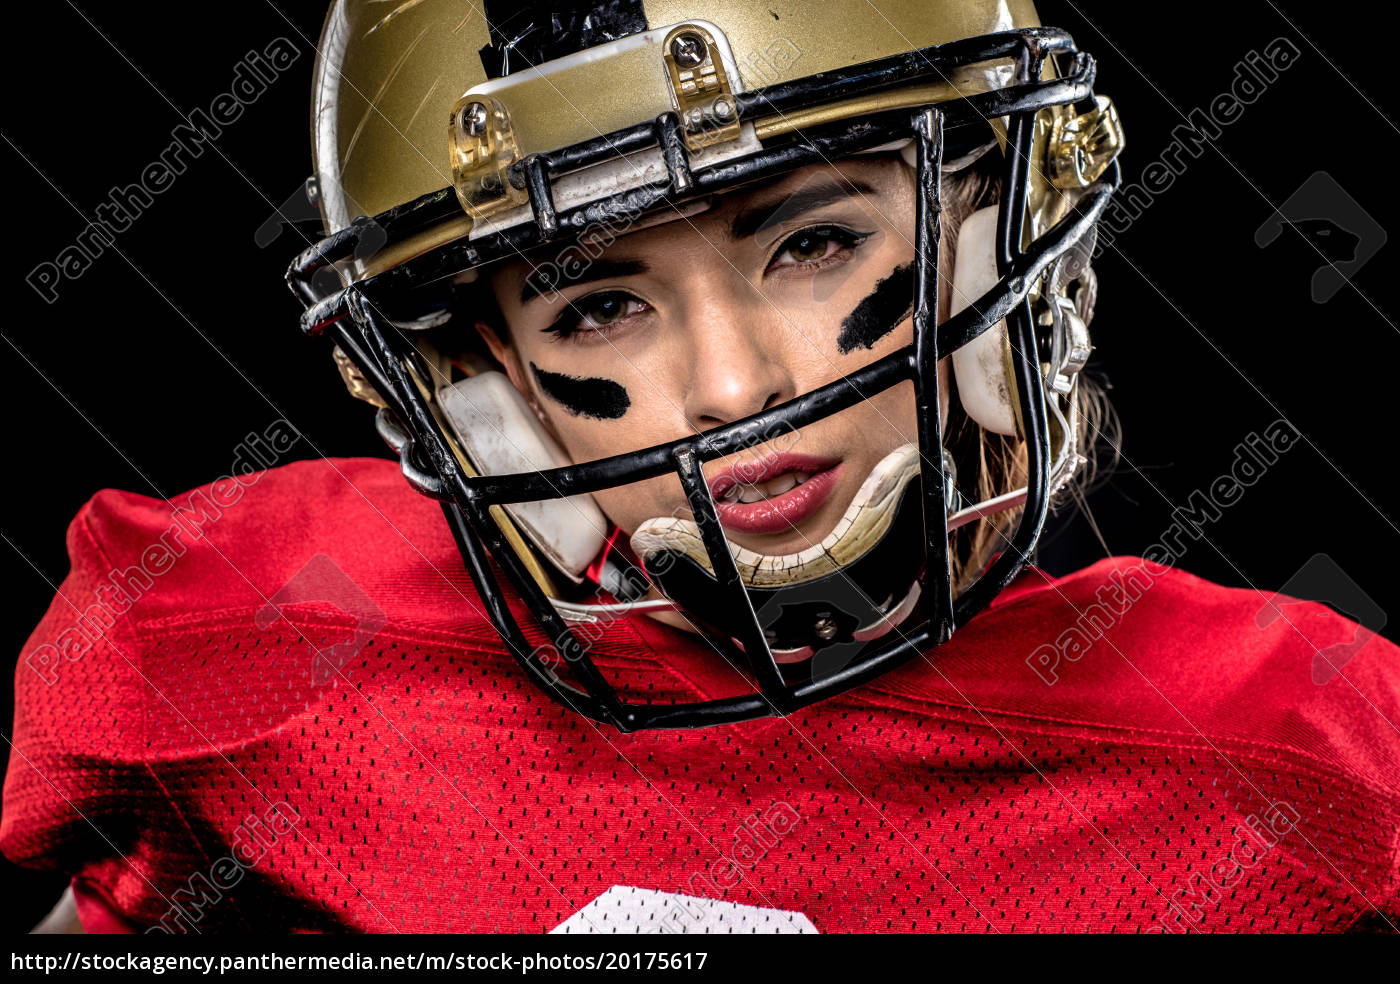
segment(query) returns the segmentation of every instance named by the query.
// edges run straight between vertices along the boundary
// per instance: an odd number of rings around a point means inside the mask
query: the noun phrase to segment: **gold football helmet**
[[[305,307],[304,332],[327,341],[353,394],[378,406],[378,424],[415,489],[440,501],[493,623],[532,680],[561,703],[621,729],[692,727],[781,714],[852,687],[943,642],[1008,584],[1033,551],[1052,498],[1082,461],[1078,374],[1089,354],[1095,226],[1117,184],[1122,132],[1112,102],[1094,94],[1095,64],[1064,31],[1041,26],[1029,0],[924,0],[515,2],[338,0],[325,21],[313,83],[313,196],[328,235],[294,261],[288,280]],[[874,152],[899,153],[915,174],[913,343],[843,378],[732,424],[600,460],[572,462],[514,387],[464,340],[492,308],[477,275],[493,263],[529,257],[541,279],[569,277],[560,247],[695,214],[730,190],[808,165]],[[879,464],[830,538],[799,555],[770,558],[728,541],[701,466],[845,410],[870,395],[911,380],[918,409],[919,439]],[[750,681],[746,693],[679,705],[625,697],[588,655],[599,620],[659,609],[678,611]],[[680,481],[689,509],[643,524],[623,546],[592,493],[670,473]],[[937,366],[951,360],[955,407],[975,436],[1016,450],[1013,487],[995,488],[945,446]],[[939,284],[939,237],[946,184],[974,167],[997,178],[996,201],[962,220],[952,282]],[[502,577],[523,597],[548,642],[533,646],[507,602]],[[969,562],[951,544],[974,529],[996,530],[994,547]],[[940,290],[952,289],[951,316],[937,324]]]

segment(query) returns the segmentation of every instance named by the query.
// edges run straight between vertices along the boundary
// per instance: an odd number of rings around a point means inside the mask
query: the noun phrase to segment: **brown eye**
[[[557,320],[542,330],[562,339],[586,331],[603,332],[649,309],[645,302],[626,292],[611,291],[598,293],[571,302]]]
[[[857,246],[869,237],[843,228],[832,226],[818,226],[799,231],[786,239],[770,263],[770,268],[813,266],[844,250]]]
[[[826,256],[833,241],[830,236],[822,234],[816,231],[803,232],[791,242],[785,253],[797,262],[809,262],[821,259]]]
[[[603,294],[585,300],[579,307],[583,322],[595,327],[605,326],[620,320],[632,313],[633,299],[621,294]]]

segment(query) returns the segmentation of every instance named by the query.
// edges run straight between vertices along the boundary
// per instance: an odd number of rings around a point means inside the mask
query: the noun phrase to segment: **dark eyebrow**
[[[645,273],[650,269],[645,262],[638,260],[611,260],[597,259],[573,276],[568,276],[556,263],[548,263],[535,267],[527,277],[522,287],[520,298],[522,304],[534,299],[564,288],[603,279],[636,275]]]
[[[770,223],[845,200],[856,195],[875,195],[875,189],[861,181],[849,181],[842,187],[832,184],[815,187],[805,187],[774,203],[758,205],[744,210],[736,214],[731,223],[729,233],[731,239],[740,240],[752,236]]]

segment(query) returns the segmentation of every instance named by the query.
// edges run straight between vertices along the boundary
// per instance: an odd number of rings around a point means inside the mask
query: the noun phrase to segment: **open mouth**
[[[818,510],[829,498],[835,487],[841,468],[841,460],[782,452],[757,461],[749,460],[729,467],[714,477],[710,484],[721,525],[736,532],[758,534],[770,534],[790,531]]]

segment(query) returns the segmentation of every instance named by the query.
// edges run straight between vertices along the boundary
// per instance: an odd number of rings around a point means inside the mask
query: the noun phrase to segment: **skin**
[[[599,280],[557,282],[558,291],[522,300],[534,266],[523,260],[494,269],[490,282],[507,327],[504,335],[481,323],[477,328],[498,361],[575,461],[586,461],[682,438],[737,420],[833,381],[912,342],[912,318],[906,318],[884,331],[864,325],[859,346],[840,345],[844,324],[853,314],[876,307],[899,313],[900,306],[868,300],[880,282],[913,259],[913,173],[892,155],[806,167],[776,181],[719,197],[706,212],[610,238],[587,272],[609,274]],[[705,464],[707,479],[737,462],[784,450],[842,460],[839,478],[827,502],[796,526],[775,534],[728,534],[734,543],[765,554],[792,553],[818,542],[833,529],[873,466],[898,446],[917,440],[912,386],[906,381],[851,408],[751,451]],[[607,516],[628,534],[653,516],[690,516],[678,479],[669,475],[594,494]],[[550,396],[530,365],[543,371],[614,383],[625,391],[629,406],[619,417],[601,418]],[[952,258],[944,250],[940,318],[945,317]],[[946,419],[947,360],[939,367]]]

